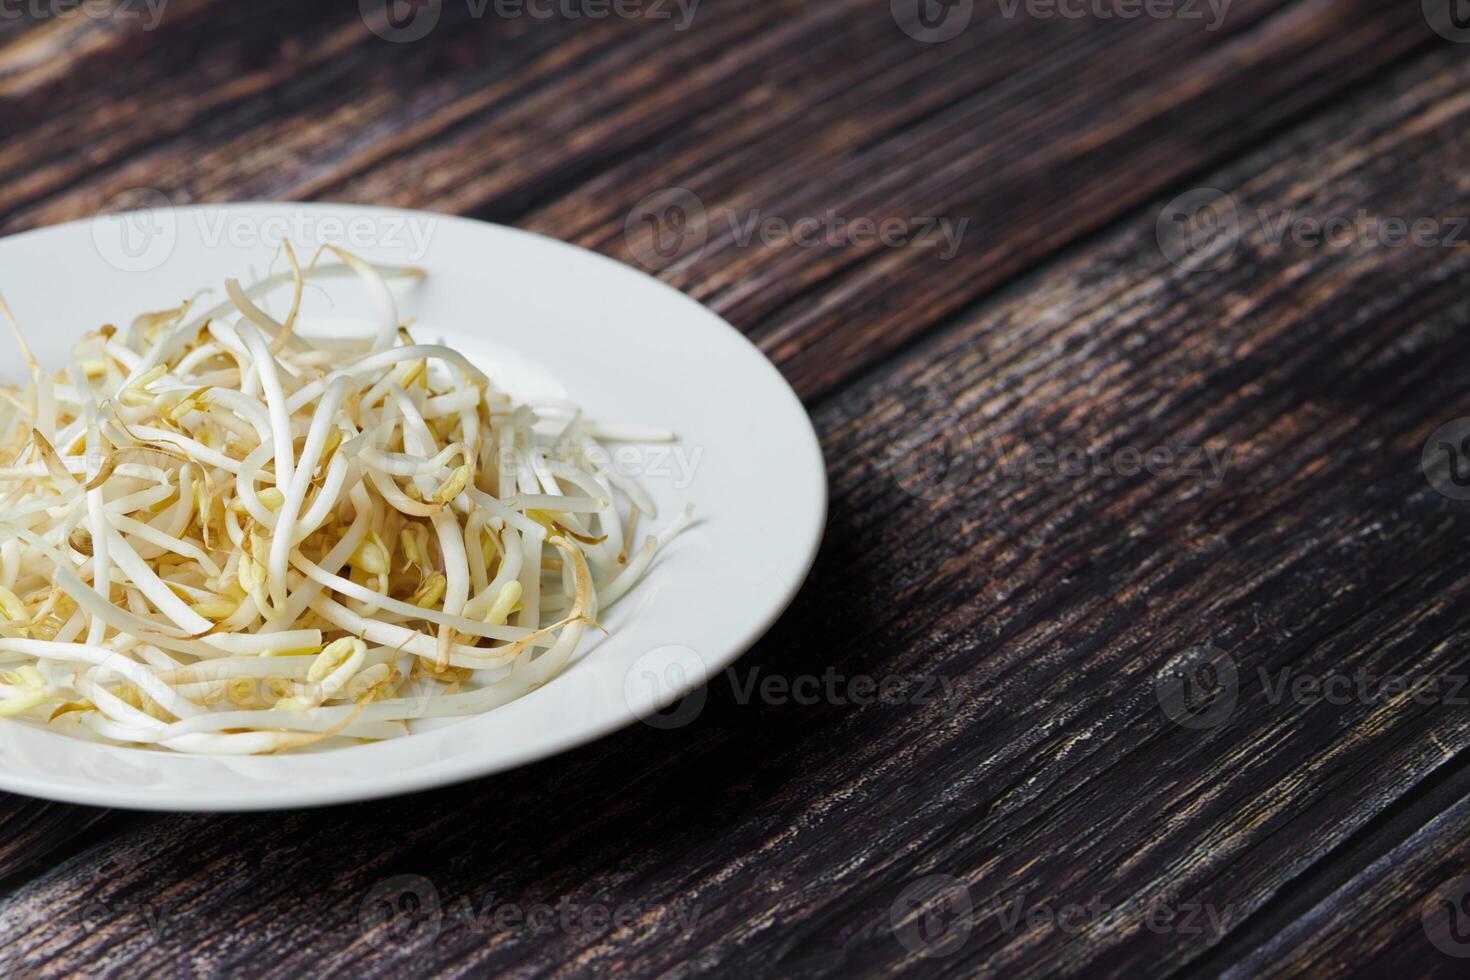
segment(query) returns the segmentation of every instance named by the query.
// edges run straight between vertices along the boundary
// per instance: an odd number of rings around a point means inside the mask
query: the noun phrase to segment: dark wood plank
[[[1468,148],[1470,62],[1452,50],[1397,74],[1201,183],[1230,190],[1247,228],[1221,268],[1188,273],[1167,260],[1155,236],[1163,200],[1058,265],[1015,285],[894,363],[813,408],[830,462],[833,502],[829,542],[804,598],[736,674],[900,677],[899,704],[745,702],[731,682],[713,684],[699,717],[672,732],[641,727],[564,757],[478,784],[380,804],[265,817],[155,817],[23,886],[0,912],[0,965],[53,976],[79,965],[289,976],[321,970],[542,974],[708,972],[736,975],[912,970],[935,976],[1163,973],[1200,967],[1293,973],[1340,965],[1446,973],[1455,968],[1412,923],[1436,884],[1463,871],[1464,781],[1470,733],[1463,711],[1406,698],[1309,704],[1270,695],[1279,671],[1316,678],[1357,671],[1443,679],[1470,673],[1470,564],[1463,549],[1470,506],[1437,493],[1420,470],[1421,448],[1441,424],[1470,410],[1456,366],[1470,353],[1463,288],[1470,248],[1272,245],[1253,216],[1355,214],[1434,219],[1445,234],[1462,207],[1455,181]],[[1231,655],[1239,673],[1234,708],[1213,727],[1174,722],[1156,693],[1189,649],[1207,642]],[[1028,454],[1075,446],[1229,450],[1220,481],[1182,471],[1054,473]],[[955,950],[928,945],[893,908],[933,874],[966,888],[980,914]],[[496,923],[496,910],[562,902],[628,909],[623,926],[533,929]],[[1220,945],[1220,935],[1150,931],[1144,910],[1179,910],[1207,903],[1241,945]],[[1068,930],[1038,919],[1007,930],[999,913],[1093,901],[1119,911]],[[439,918],[406,912],[396,922],[440,927],[395,934],[376,898],[439,898]],[[953,478],[925,483],[924,447],[947,459]],[[1321,899],[1277,921],[1294,889]],[[1332,858],[1367,868],[1343,886]],[[13,924],[37,907],[52,917],[22,931]],[[84,909],[113,910],[90,928]]]
[[[118,73],[131,95],[125,107],[95,88],[79,88],[33,130],[0,144],[0,171],[18,174],[0,189],[0,229],[11,230],[88,215],[119,195],[147,186],[178,200],[319,197],[452,211],[513,222],[637,262],[643,242],[624,234],[636,204],[663,189],[684,186],[698,194],[711,224],[703,250],[664,275],[755,336],[805,395],[827,391],[1067,243],[1095,230],[1192,171],[1234,152],[1433,38],[1416,7],[1384,0],[1236,0],[1217,32],[1194,20],[1087,20],[981,17],[948,44],[923,44],[903,33],[883,0],[702,4],[686,32],[666,22],[468,19],[458,4],[446,4],[447,23],[419,44],[389,45],[368,33],[348,5],[286,5],[166,19],[161,29],[77,69]],[[736,234],[755,218],[824,219],[829,211],[844,221],[943,218],[958,232],[960,252],[945,262],[947,248],[774,244]],[[198,73],[205,85],[179,85]]]
[[[112,196],[141,186],[161,190],[177,201],[307,197],[381,161],[466,124],[489,111],[555,90],[557,100],[593,118],[607,107],[588,98],[609,75],[640,75],[630,69],[669,44],[669,27],[616,18],[596,21],[472,18],[467,5],[447,4],[439,28],[418,44],[391,44],[372,35],[352,5],[317,3],[305,7],[278,0],[265,8],[166,20],[161,30],[137,39],[116,54],[122,65],[78,64],[77,72],[120,71],[133,97],[124,107],[95,87],[78,89],[73,99],[53,107],[39,132],[17,133],[0,165],[29,173],[23,187],[7,189],[0,201],[10,230],[87,215]],[[781,4],[735,5],[708,31],[688,31],[688,37],[712,46],[738,44],[748,33],[789,19],[802,5],[786,0]],[[75,187],[71,172],[38,166],[37,145],[60,158],[84,146],[96,179]],[[447,192],[437,175],[425,182],[416,172],[407,186]],[[10,111],[33,114],[35,102],[15,101]],[[181,85],[180,80],[197,76],[215,84]],[[520,170],[521,179],[536,179],[536,171]],[[634,42],[632,54],[624,54],[621,42]],[[386,194],[374,203],[402,203]]]
[[[1322,973],[1334,964],[1350,963],[1378,975],[1459,975],[1458,956],[1432,956],[1425,946],[1424,910],[1444,888],[1470,868],[1470,855],[1464,854],[1470,770],[1462,756],[1441,766],[1422,791],[1416,789],[1402,803],[1331,854],[1309,878],[1278,894],[1262,912],[1229,935],[1195,966],[1200,974],[1224,973],[1220,964],[1233,964],[1233,976]],[[1460,945],[1451,943],[1448,950],[1460,953]],[[1436,933],[1438,943],[1448,938]]]
[[[72,848],[79,848],[103,826],[121,822],[121,818],[102,810],[69,806],[4,794],[0,794],[0,810],[4,815],[0,828],[0,895],[4,895],[11,885],[48,868],[58,855]]]
[[[1086,235],[1198,168],[1227,157],[1300,112],[1385,65],[1429,36],[1416,11],[1370,3],[1237,4],[1222,35],[1211,35],[1183,22],[990,21],[961,39],[971,48],[919,75],[904,66],[845,89],[812,111],[796,105],[777,127],[742,103],[731,106],[707,127],[676,136],[671,148],[636,157],[595,183],[590,216],[585,194],[568,195],[547,208],[548,231],[636,260],[623,237],[628,211],[621,189],[683,186],[698,192],[712,218],[711,238],[697,261],[670,278],[752,334],[806,396],[821,394],[1070,241]],[[830,211],[848,220],[937,216],[968,224],[958,257],[946,262],[937,248],[751,246],[740,243],[728,215],[745,224],[754,212],[792,222]],[[807,139],[814,118],[833,125],[833,139]],[[747,175],[774,162],[773,179],[753,187]],[[724,145],[728,133],[745,142],[732,154]]]

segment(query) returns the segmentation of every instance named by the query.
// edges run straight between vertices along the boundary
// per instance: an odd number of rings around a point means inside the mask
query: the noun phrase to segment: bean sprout
[[[690,522],[691,509],[660,534],[635,540],[638,516],[655,516],[651,497],[633,479],[608,467],[604,441],[671,441],[665,431],[592,421],[566,402],[520,405],[451,347],[417,342],[400,319],[388,280],[423,275],[418,269],[380,267],[334,249],[341,264],[300,263],[287,245],[289,270],[247,286],[226,280],[226,301],[198,315],[195,301],[137,318],[125,332],[106,325],[80,341],[66,372],[50,373],[37,362],[3,298],[0,313],[13,329],[31,379],[24,387],[0,388],[0,717],[94,740],[180,753],[257,754],[401,737],[416,719],[465,716],[496,708],[553,680],[571,660],[588,625],[645,577],[661,548]],[[357,339],[310,338],[298,325],[304,283],[317,278],[355,278],[375,311]],[[281,320],[269,311],[272,293],[290,287],[289,307]]]

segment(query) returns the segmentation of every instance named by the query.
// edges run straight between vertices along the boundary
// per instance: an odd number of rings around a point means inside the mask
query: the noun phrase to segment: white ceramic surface
[[[0,240],[0,285],[43,364],[61,366],[76,338],[106,322],[125,326],[136,313],[173,306],[196,289],[267,269],[283,234],[300,244],[340,243],[378,262],[422,265],[430,274],[426,282],[394,286],[403,315],[417,317],[416,335],[457,345],[502,386],[521,396],[570,395],[595,418],[676,429],[678,447],[630,452],[622,465],[637,470],[662,509],[644,530],[661,528],[689,500],[699,521],[664,554],[640,589],[604,617],[611,636],[588,644],[568,671],[540,690],[484,716],[429,725],[401,740],[295,755],[220,759],[90,744],[17,722],[0,721],[0,789],[86,804],[157,810],[246,810],[322,805],[405,793],[495,773],[589,742],[643,717],[722,671],[763,634],[790,602],[811,567],[825,522],[826,484],[820,448],[803,407],[773,365],[717,315],[651,277],[593,253],[513,229],[439,215],[341,205],[254,204],[151,209],[48,228]],[[331,283],[308,294],[303,330],[331,327],[368,310],[356,290]],[[0,381],[22,381],[19,357],[0,355]],[[641,763],[628,759],[630,777]]]

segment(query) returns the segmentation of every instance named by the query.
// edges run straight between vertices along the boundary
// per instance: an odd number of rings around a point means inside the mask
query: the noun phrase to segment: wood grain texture
[[[45,870],[68,848],[81,849],[91,833],[114,817],[104,811],[80,808],[15,797],[5,794],[3,823],[0,828],[0,888]]]
[[[1470,413],[1464,383],[1470,232],[1461,228],[1470,67],[1458,48],[1420,56],[1216,171],[1199,173],[1422,42],[1416,10],[1357,2],[1248,3],[1219,38],[1162,26],[985,21],[949,45],[922,47],[837,4],[720,4],[678,43],[631,23],[494,25],[511,61],[440,63],[481,36],[447,36],[386,54],[342,11],[312,6],[295,17],[299,58],[233,62],[218,84],[154,114],[22,69],[7,79],[75,108],[92,136],[65,137],[21,101],[0,103],[20,127],[102,148],[68,176],[26,163],[25,139],[0,137],[0,167],[15,167],[30,189],[0,186],[10,228],[72,216],[140,183],[204,199],[260,194],[382,200],[511,219],[630,258],[621,228],[630,207],[652,188],[689,185],[710,209],[905,214],[937,201],[986,229],[948,264],[914,252],[745,248],[717,238],[670,279],[736,318],[810,392],[833,486],[828,543],[797,606],[679,728],[641,727],[508,776],[377,805],[251,817],[134,817],[0,800],[0,972],[57,977],[81,968],[197,975],[340,973],[783,975],[1322,975],[1338,970],[1458,976],[1419,920],[1440,885],[1470,871],[1470,725],[1462,707],[1398,696],[1309,704],[1271,694],[1281,676],[1390,675],[1448,680],[1470,674],[1469,505],[1439,495],[1420,472],[1420,449],[1441,423]],[[1227,190],[1242,228],[1191,255],[1192,272],[1168,261],[1155,232],[1168,198],[1192,185]],[[1176,724],[1157,693],[1201,643],[1225,652],[1237,671],[1233,708],[1214,725]],[[1273,243],[1282,216],[1297,227],[1357,212],[1436,223],[1436,247]],[[826,678],[894,680],[889,703],[778,703],[744,693],[752,679]],[[201,66],[254,36],[272,53],[275,27],[201,3],[169,29],[202,45]],[[193,56],[160,66],[118,42],[92,56],[142,93],[165,94]],[[972,914],[918,921],[924,881],[969,895]],[[1123,448],[1174,454],[1154,472],[1118,472]],[[1044,457],[1066,449],[1108,455],[1072,474]],[[1225,468],[1192,472],[1191,446],[1210,450]],[[557,920],[543,930],[515,918],[544,904]],[[1051,916],[1075,904],[1085,912],[1064,929]],[[395,91],[395,72],[417,73],[413,93]],[[900,80],[912,84],[904,104],[882,94]]]
[[[139,188],[155,188],[174,200],[330,198],[462,213],[515,223],[637,262],[643,242],[624,233],[638,202],[664,189],[684,186],[699,196],[708,220],[666,277],[755,336],[805,395],[828,390],[1064,244],[1092,231],[1190,172],[1225,156],[1433,38],[1416,8],[1373,0],[1236,0],[1217,31],[1192,20],[981,18],[949,44],[923,44],[902,33],[882,0],[844,0],[816,5],[793,0],[699,5],[687,31],[668,21],[469,18],[468,7],[449,2],[440,28],[418,44],[387,44],[369,33],[350,5],[266,4],[226,7],[195,0],[150,33],[122,35],[79,67],[107,74],[130,95],[121,105],[107,86],[57,90],[52,70],[33,67],[10,82],[27,97],[0,102],[0,119],[47,110],[46,118],[0,142],[0,229],[12,230],[84,216]],[[958,261],[943,261],[944,248],[851,245],[843,236],[808,247],[744,238],[752,220],[826,219],[829,212],[842,221],[941,218],[963,231]]]

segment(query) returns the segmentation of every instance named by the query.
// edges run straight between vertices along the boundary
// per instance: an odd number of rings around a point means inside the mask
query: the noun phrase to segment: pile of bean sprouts
[[[140,316],[125,330],[105,325],[78,343],[71,366],[56,374],[37,365],[9,308],[0,300],[32,378],[24,388],[0,388],[0,715],[102,742],[204,754],[267,754],[334,740],[380,740],[405,735],[412,719],[473,715],[498,707],[546,683],[565,667],[599,614],[642,580],[660,549],[690,521],[689,510],[660,534],[636,541],[638,520],[658,516],[647,490],[613,465],[604,443],[670,441],[673,433],[598,424],[567,403],[517,403],[451,347],[416,341],[399,315],[388,280],[422,277],[421,269],[376,266],[337,249],[302,266],[287,244],[288,269],[245,287],[230,279],[221,304],[201,311],[203,294],[167,311]],[[306,338],[295,330],[305,288],[327,277],[359,282],[375,312],[361,339]]]

